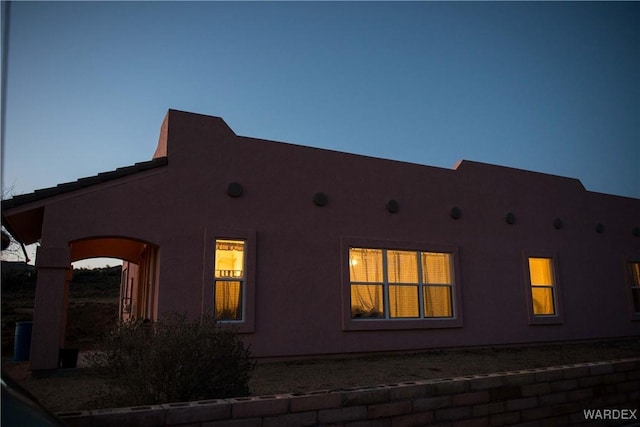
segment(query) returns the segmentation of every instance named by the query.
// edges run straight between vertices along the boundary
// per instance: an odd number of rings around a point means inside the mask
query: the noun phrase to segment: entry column
[[[70,248],[63,248],[39,247],[36,255],[37,279],[31,348],[30,366],[31,370],[57,369],[59,361],[59,350],[64,345],[66,322],[67,299],[69,282],[72,271],[70,263]]]

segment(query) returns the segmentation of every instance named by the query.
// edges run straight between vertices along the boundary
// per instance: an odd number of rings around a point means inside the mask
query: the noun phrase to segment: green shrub
[[[172,313],[164,316],[156,323],[138,321],[122,322],[106,339],[102,350],[89,356],[90,365],[109,377],[112,383],[110,390],[103,390],[98,399],[104,405],[130,406],[244,396],[249,394],[248,383],[254,367],[249,350],[232,330],[217,326],[214,319],[210,317],[191,321],[183,314]]]

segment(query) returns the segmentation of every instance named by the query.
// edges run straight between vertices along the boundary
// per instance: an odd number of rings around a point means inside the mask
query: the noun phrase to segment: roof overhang
[[[25,244],[31,244],[37,242],[42,236],[42,227],[46,205],[62,196],[75,193],[91,187],[96,187],[103,184],[137,175],[153,169],[159,168],[168,165],[168,157],[159,157],[145,162],[140,162],[133,165],[116,169],[112,171],[100,173],[94,176],[78,179],[77,181],[60,184],[54,187],[37,190],[32,193],[21,195],[2,201],[2,223],[10,234],[19,242]]]
[[[12,214],[8,214],[2,213],[2,223],[6,229],[14,239],[23,244],[31,244],[36,242],[41,238],[42,232],[42,227],[44,215],[44,205],[36,208],[25,210]]]

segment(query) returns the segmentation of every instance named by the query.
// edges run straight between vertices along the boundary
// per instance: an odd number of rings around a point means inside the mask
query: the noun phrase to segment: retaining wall
[[[407,382],[354,389],[326,390],[299,393],[124,408],[109,409],[58,414],[70,427],[91,426],[129,426],[152,427],[160,426],[211,427],[278,427],[282,426],[383,427],[418,426],[432,425],[457,427],[486,426],[563,426],[577,424],[604,426],[640,424],[640,358],[570,365],[491,374]],[[589,411],[597,418],[590,421],[586,419],[584,411]]]

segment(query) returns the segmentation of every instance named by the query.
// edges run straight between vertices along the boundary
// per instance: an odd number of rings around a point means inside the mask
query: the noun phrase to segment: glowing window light
[[[532,298],[533,312],[535,316],[546,315],[556,315],[554,297],[554,281],[552,265],[552,259],[548,258],[540,258],[530,257],[528,260]]]
[[[214,267],[214,315],[217,320],[226,321],[241,321],[243,317],[243,293],[245,274],[245,242],[241,240],[237,240],[217,239],[216,244]]]

